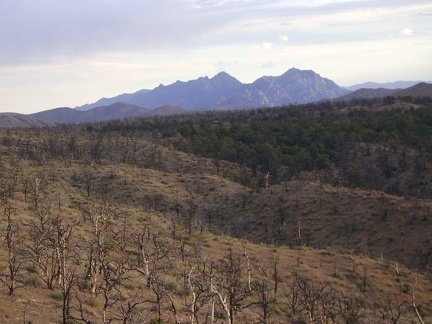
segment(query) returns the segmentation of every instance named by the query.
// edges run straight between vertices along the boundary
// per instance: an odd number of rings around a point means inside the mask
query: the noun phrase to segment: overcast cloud
[[[279,75],[292,67],[311,69],[343,86],[366,81],[432,80],[432,4],[430,0],[383,1],[365,0],[167,0],[0,0],[0,110],[28,113],[61,106],[74,106],[98,100],[101,96],[112,96],[145,88],[154,88],[160,83],[169,84],[179,79],[186,80],[205,75],[211,76],[223,69],[243,82],[251,82],[262,75]]]

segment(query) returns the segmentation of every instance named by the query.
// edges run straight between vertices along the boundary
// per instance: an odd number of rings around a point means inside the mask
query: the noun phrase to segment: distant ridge
[[[344,96],[337,98],[340,100],[362,99],[366,99],[381,98],[393,95],[399,91],[399,89],[395,90],[382,88],[374,89],[370,89],[362,88],[355,91]]]
[[[54,121],[46,120],[39,119],[34,117],[16,113],[0,113],[0,128],[20,128],[43,127],[49,127],[57,125]]]
[[[423,96],[428,96],[432,97],[432,84],[423,82],[420,83],[415,85],[409,88],[398,91],[396,95],[399,96],[418,96],[416,97]]]
[[[186,111],[180,107],[170,106],[164,106],[154,110],[122,102],[117,102],[108,106],[103,106],[83,111],[70,108],[58,108],[37,113],[30,115],[29,116],[44,120],[48,120],[61,123],[72,123],[95,122],[138,117],[151,117],[157,115],[171,115],[185,113]]]
[[[82,106],[77,107],[74,109],[83,111],[88,110],[95,108],[104,106],[108,106],[118,102],[126,102],[132,98],[136,95],[140,93],[145,93],[151,90],[144,89],[138,91],[134,93],[127,93],[123,94],[113,97],[109,98],[105,98],[105,97],[100,99],[94,103],[90,104],[86,104]]]
[[[183,114],[187,112],[186,110],[180,107],[171,105],[164,105],[149,112],[148,116],[163,116],[176,115]]]
[[[385,89],[381,88],[377,89],[359,89],[351,93],[344,96],[338,98],[338,100],[365,99],[382,98],[389,96],[399,97],[408,96],[418,97],[423,96],[427,96],[432,97],[432,84],[422,82],[417,84],[406,89]]]
[[[405,89],[413,86],[419,83],[421,83],[424,81],[395,81],[393,82],[382,83],[374,82],[367,82],[346,87],[346,89],[353,91],[358,90],[363,88],[368,89],[376,89],[383,88],[392,90],[401,89]],[[427,82],[430,83],[432,82]]]
[[[37,113],[30,115],[30,116],[46,120],[50,120],[63,123],[70,123],[93,122],[104,121],[114,119],[120,119],[128,117],[137,117],[148,113],[152,110],[149,109],[125,103],[118,102],[111,105],[95,108],[85,111],[81,111],[69,108],[58,108]]]

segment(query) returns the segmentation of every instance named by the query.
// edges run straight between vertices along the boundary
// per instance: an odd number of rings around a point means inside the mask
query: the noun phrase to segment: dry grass
[[[43,165],[32,164],[27,161],[2,159],[4,178],[11,179],[15,177],[15,188],[10,200],[18,210],[17,217],[24,225],[34,217],[33,201],[30,192],[25,193],[24,184],[33,185],[36,178],[45,179],[43,190],[53,215],[61,214],[67,221],[76,222],[74,234],[84,242],[92,232],[92,227],[83,217],[91,201],[101,197],[113,203],[120,216],[112,222],[119,227],[125,219],[129,233],[139,231],[145,222],[150,222],[153,232],[168,242],[176,250],[183,242],[188,250],[198,246],[203,261],[209,258],[217,262],[226,258],[230,247],[241,257],[245,250],[253,263],[254,278],[263,278],[263,272],[258,270],[268,267],[272,256],[279,255],[280,291],[289,291],[294,275],[300,274],[342,292],[354,294],[367,302],[370,310],[377,303],[385,304],[390,296],[410,303],[412,290],[417,279],[416,300],[424,314],[432,313],[432,303],[430,274],[417,272],[424,261],[425,240],[429,237],[431,220],[430,215],[431,201],[424,199],[408,199],[376,192],[334,187],[310,181],[295,181],[270,187],[264,190],[251,190],[231,180],[239,176],[240,168],[234,164],[224,163],[218,176],[212,161],[160,148],[162,165],[152,169],[124,163],[110,164],[87,164],[79,162],[47,162]],[[0,287],[0,322],[11,323],[60,323],[61,314],[58,290],[51,290],[38,280],[28,262],[24,262],[18,278],[19,287],[13,296],[8,296],[6,287]],[[186,308],[178,273],[182,265],[177,256],[165,274],[182,310],[182,320],[187,321]],[[101,321],[102,296],[92,296],[85,291],[77,293],[82,301],[85,316],[97,322]],[[131,271],[123,292],[126,298],[133,298],[134,294],[146,297],[150,295],[144,278],[137,272]],[[294,320],[294,316],[287,308],[287,297],[282,295],[274,307],[275,316],[284,321]],[[188,237],[188,228],[181,225],[176,215],[175,205],[180,204],[180,213],[184,218],[195,207],[192,223],[193,237]],[[5,279],[7,273],[5,249],[0,250],[0,275]],[[257,314],[248,308],[239,314],[239,322],[248,322]],[[301,220],[302,246],[297,246],[297,220]],[[156,311],[147,303],[142,309],[151,315]],[[412,315],[407,313],[403,321],[410,322]],[[212,223],[206,222],[211,210]],[[2,214],[0,225],[4,228],[4,218]],[[73,303],[76,312],[77,301],[74,297]],[[172,238],[176,226],[176,238]]]

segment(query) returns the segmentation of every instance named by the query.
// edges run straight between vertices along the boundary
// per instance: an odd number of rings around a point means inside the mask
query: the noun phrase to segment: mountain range
[[[211,78],[203,77],[185,82],[179,81],[167,86],[161,85],[152,90],[143,89],[131,94],[123,94],[110,98],[103,98],[94,103],[81,106],[74,109],[65,107],[48,110],[29,115],[34,118],[62,123],[96,122],[117,119],[137,117],[150,117],[156,115],[170,115],[202,110],[244,109],[260,107],[270,107],[293,104],[299,104],[322,100],[328,98],[337,98],[350,92],[330,80],[322,77],[313,71],[292,68],[280,76],[264,76],[249,84],[244,84],[224,71]]]
[[[166,115],[183,114],[191,111],[210,110],[243,109],[263,107],[271,107],[314,102],[326,99],[336,99],[346,100],[362,98],[376,98],[390,96],[423,95],[432,95],[432,85],[427,83],[421,83],[404,90],[398,89],[393,89],[396,85],[405,86],[413,83],[400,81],[388,84],[390,88],[385,88],[386,84],[370,83],[363,84],[371,86],[369,89],[361,88],[354,91],[338,86],[335,82],[323,77],[311,70],[301,70],[292,68],[279,76],[264,76],[249,84],[245,84],[225,72],[221,72],[211,78],[203,77],[188,81],[178,81],[169,85],[160,85],[152,90],[143,89],[136,92],[123,94],[110,98],[102,98],[94,103],[87,104],[74,108],[62,107],[39,112],[30,115],[8,114],[2,114],[4,123],[0,123],[0,127],[22,127],[51,125],[55,123],[71,123],[94,122],[137,117],[151,117],[157,115]]]
[[[211,78],[203,77],[185,82],[179,81],[167,86],[161,85],[152,90],[140,90],[132,94],[124,94],[111,98],[104,98],[93,104],[77,107],[76,110],[87,110],[98,106],[107,105],[117,102],[122,102],[152,109],[168,104],[182,107],[188,110],[219,109],[238,109],[277,106],[298,103],[305,103],[320,100],[326,98],[335,98],[350,92],[336,85],[333,81],[325,78],[310,70],[300,70],[292,68],[280,76],[264,76],[249,84],[244,84],[224,71]]]

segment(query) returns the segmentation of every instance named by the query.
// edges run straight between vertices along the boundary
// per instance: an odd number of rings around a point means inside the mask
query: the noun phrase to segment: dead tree
[[[198,257],[189,263],[189,270],[186,274],[187,278],[187,285],[191,296],[188,300],[185,296],[186,306],[190,310],[190,315],[189,319],[191,324],[195,323],[199,324],[200,317],[198,316],[201,309],[203,307],[210,301],[211,305],[209,313],[210,315],[210,323],[214,323],[214,311],[215,301],[213,293],[211,293],[211,286],[214,268],[212,260],[208,258],[204,259]]]
[[[150,228],[146,224],[141,231],[135,235],[135,239],[138,249],[138,263],[135,268],[136,271],[144,275],[147,281],[147,287],[150,288],[153,280],[159,270],[163,269],[165,261],[169,259],[171,247],[166,241],[160,238],[158,234],[150,231]]]
[[[134,317],[135,313],[138,313],[138,306],[147,302],[149,301],[140,298],[136,300],[128,300],[126,304],[122,303],[120,306],[120,312],[122,316],[122,322],[123,324],[134,323]]]
[[[43,176],[41,177],[36,177],[32,183],[31,184],[31,193],[34,211],[39,209],[39,203],[46,200],[46,193],[45,191],[47,182],[45,178]]]
[[[102,309],[102,322],[107,323],[107,312],[110,307],[116,303],[116,290],[121,284],[125,274],[127,272],[126,261],[114,262],[116,254],[115,246],[112,235],[113,231],[111,229],[118,213],[116,206],[105,200],[103,201],[93,201],[89,209],[85,215],[85,219],[89,220],[92,225],[92,232],[87,249],[88,263],[87,275],[90,281],[90,290],[92,294],[103,294],[104,302]]]
[[[301,229],[302,231],[301,224],[302,223],[300,219],[298,219],[297,222],[297,242],[298,246],[301,246],[302,244],[302,236]]]
[[[268,324],[271,317],[272,313],[271,311],[272,307],[276,301],[276,298],[272,284],[268,278],[265,278],[254,282],[254,291],[256,295],[255,300],[251,305],[259,308],[259,323]]]
[[[406,307],[409,306],[409,303],[402,299],[400,295],[389,295],[385,298],[385,302],[378,308],[381,314],[383,319],[388,319],[392,324],[397,324],[402,317],[406,311]]]
[[[334,299],[336,302],[336,308],[338,316],[346,323],[358,323],[360,319],[365,308],[365,304],[363,300],[351,293],[352,294],[342,293],[337,294]]]
[[[320,318],[320,312],[319,303],[321,299],[325,296],[327,288],[327,284],[317,282],[302,276],[296,273],[295,278],[295,282],[299,290],[301,298],[300,299],[300,304],[303,309],[307,312],[309,322],[313,323]]]
[[[6,217],[6,228],[2,229],[2,235],[4,238],[4,243],[7,251],[8,273],[8,278],[7,280],[0,278],[3,283],[7,286],[9,291],[9,295],[13,295],[14,292],[17,287],[16,284],[16,279],[19,272],[22,264],[24,260],[23,246],[24,238],[20,234],[22,229],[19,222],[13,219],[13,215],[15,215],[17,209],[8,203],[7,203],[2,206],[3,213]]]
[[[55,226],[55,221],[51,214],[49,203],[39,201],[38,202],[38,208],[34,210],[34,215],[28,224],[28,240],[26,246],[29,260],[37,270],[36,272],[39,278],[46,284],[49,289],[54,289],[59,280],[59,271],[60,267],[59,260],[59,255],[56,249]]]
[[[279,274],[280,253],[278,252],[276,253],[272,253],[270,257],[269,258],[265,260],[264,264],[259,264],[258,267],[259,272],[269,279],[272,280],[273,284],[273,288],[275,297],[277,297],[280,279]]]
[[[300,305],[301,293],[296,281],[296,277],[295,275],[292,279],[287,291],[286,290],[285,296],[287,300],[287,303],[293,315],[296,315],[300,310]]]
[[[54,221],[54,236],[52,237],[52,241],[56,255],[58,270],[58,284],[62,293],[62,314],[63,324],[66,324],[70,318],[70,302],[72,294],[72,289],[75,282],[75,275],[77,266],[72,264],[70,261],[73,257],[70,244],[72,234],[73,226],[64,220],[62,217],[58,216]]]
[[[424,324],[423,320],[416,305],[415,292],[416,294],[417,284],[417,276],[415,279],[415,283],[412,290],[412,300],[411,305],[419,322],[422,324]]]
[[[211,291],[217,298],[222,307],[229,324],[234,324],[235,320],[235,316],[237,312],[246,306],[245,301],[252,293],[248,286],[248,280],[245,280],[244,267],[241,257],[235,255],[231,247],[230,246],[228,254],[225,259],[222,259],[219,265],[218,272],[218,276],[214,278],[213,282],[211,284]]]
[[[271,177],[270,172],[266,172],[268,173],[264,176],[264,189],[267,189],[269,186],[269,182]]]

